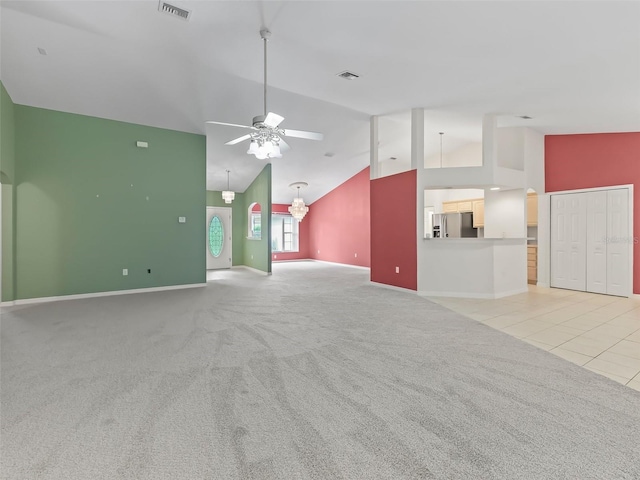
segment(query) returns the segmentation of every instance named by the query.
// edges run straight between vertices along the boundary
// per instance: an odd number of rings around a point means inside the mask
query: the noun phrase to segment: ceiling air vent
[[[185,20],[189,20],[191,12],[188,10],[183,9],[175,6],[162,0],[160,0],[158,9],[162,12],[174,16],[181,18]]]
[[[359,78],[359,75],[356,74],[348,71],[345,71],[338,74],[336,75],[339,77],[349,80],[353,80]]]

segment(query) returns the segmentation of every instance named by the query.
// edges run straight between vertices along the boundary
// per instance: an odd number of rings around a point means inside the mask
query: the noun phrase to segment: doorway
[[[232,209],[229,207],[206,207],[206,269],[220,269],[231,268],[232,264]]]
[[[632,192],[628,187],[624,187],[555,194],[551,196],[551,287],[554,287],[628,297],[631,293],[631,270],[633,240],[631,235],[632,225],[630,203],[632,199]]]

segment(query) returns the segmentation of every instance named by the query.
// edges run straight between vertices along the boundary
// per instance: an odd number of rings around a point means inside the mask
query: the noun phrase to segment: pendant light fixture
[[[226,204],[231,204],[235,197],[235,192],[230,190],[229,183],[229,178],[230,170],[226,169],[227,175],[227,189],[226,191],[222,191],[222,197]]]
[[[304,200],[300,196],[300,189],[309,185],[305,182],[297,182],[290,184],[290,187],[297,188],[297,196],[293,200],[292,205],[288,207],[288,211],[294,218],[300,222],[304,217],[309,210],[309,207],[305,205]]]
[[[440,168],[442,168],[443,164],[442,165],[443,159],[443,138],[444,132],[439,132],[440,138]]]

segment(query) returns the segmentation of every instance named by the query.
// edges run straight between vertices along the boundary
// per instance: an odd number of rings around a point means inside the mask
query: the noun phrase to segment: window
[[[290,215],[284,214],[272,214],[272,252],[299,252],[299,222]]]
[[[261,239],[261,207],[259,203],[254,202],[249,206],[248,213],[248,239]]]

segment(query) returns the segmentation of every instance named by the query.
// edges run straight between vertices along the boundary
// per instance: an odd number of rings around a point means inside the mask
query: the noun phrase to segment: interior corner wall
[[[413,290],[417,290],[417,206],[416,202],[417,180],[417,173],[415,169],[401,174],[371,180],[371,281]]]
[[[0,301],[13,301],[15,297],[15,190],[14,186],[15,180],[15,106],[1,81],[0,83],[0,172],[1,220],[0,230],[1,234],[1,262],[2,268],[0,273],[2,278],[1,284]]]
[[[369,166],[361,171],[310,205],[310,209],[304,221],[309,221],[309,257],[314,259],[343,264],[366,267],[370,267],[371,263],[370,196],[370,181]]]
[[[206,164],[204,136],[31,107],[15,105],[16,147],[16,299],[22,299],[202,283],[206,283],[205,244],[205,190]],[[148,141],[148,148],[137,148],[136,141]],[[178,216],[187,216],[187,223],[178,223]]]
[[[627,184],[634,184],[633,215],[633,252],[634,256],[633,275],[633,292],[640,295],[640,212],[640,132],[614,133],[567,135],[550,135],[545,137],[545,184],[546,192],[591,188],[606,187]]]
[[[309,222],[307,216],[303,219],[304,220],[299,222],[299,239],[298,252],[272,252],[272,260],[277,261],[297,260],[304,259],[309,259],[309,238],[310,234],[309,229]],[[285,204],[272,204],[272,213],[289,213],[287,208],[291,205]]]
[[[221,207],[231,207],[232,211],[232,266],[243,265],[244,261],[244,243],[243,238],[247,236],[246,227],[246,223],[243,219],[244,201],[244,193],[235,192],[235,197],[231,204],[226,204],[222,198],[222,191],[206,191],[206,206]]]
[[[272,192],[272,168],[271,164],[267,164],[243,194],[243,204],[242,219],[244,227],[242,235],[243,243],[243,249],[244,265],[270,274],[272,270],[271,245],[271,222],[272,206],[271,202]],[[259,203],[261,207],[261,239],[256,239],[248,238],[248,227],[249,217],[248,210],[252,203]]]

